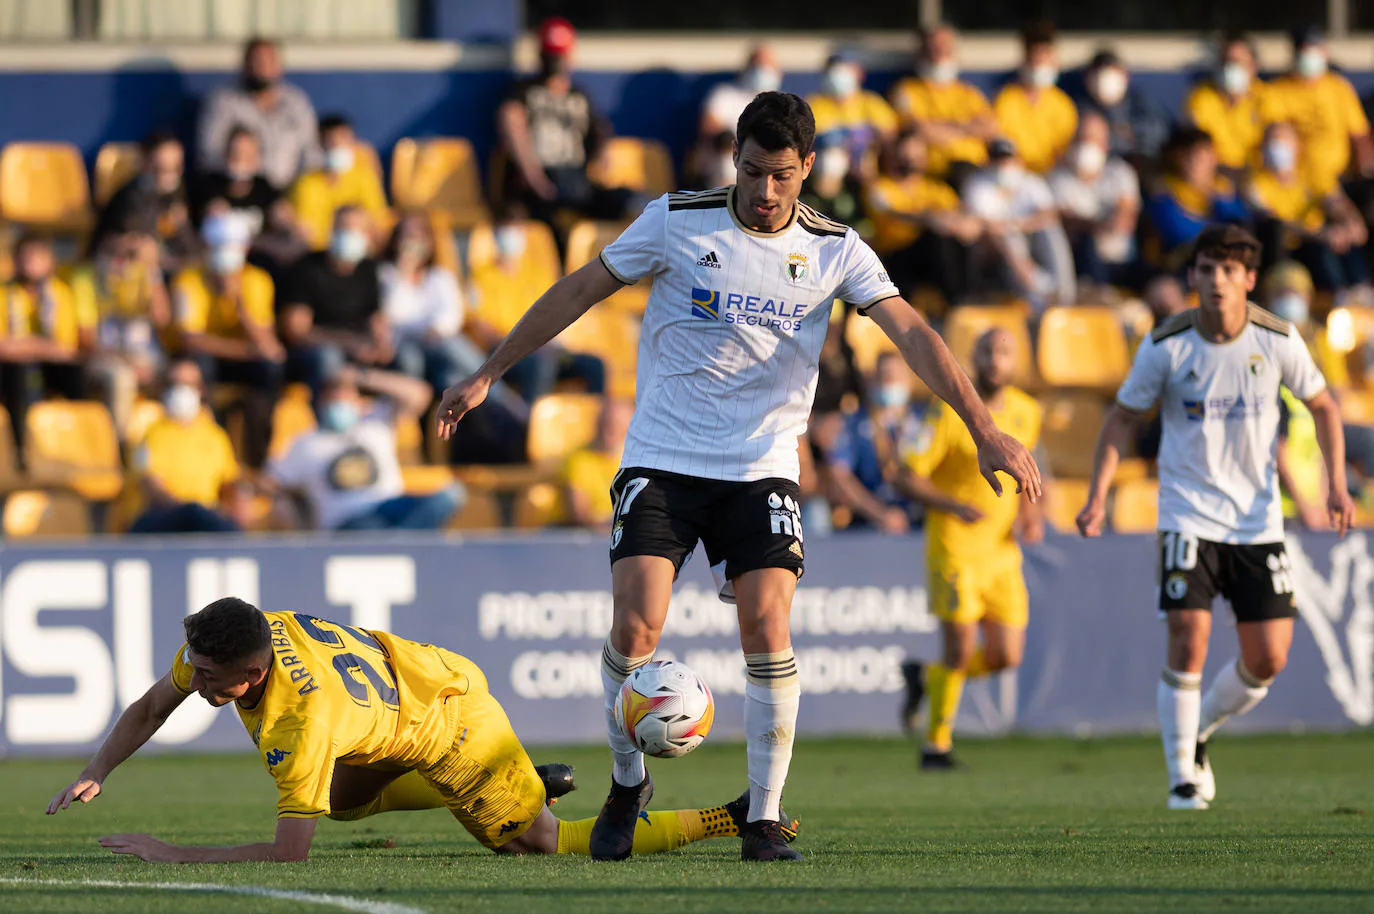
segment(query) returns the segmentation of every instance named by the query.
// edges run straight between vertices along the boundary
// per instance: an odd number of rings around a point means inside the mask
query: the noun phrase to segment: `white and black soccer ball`
[[[669,660],[657,660],[648,663],[631,673],[621,687],[615,706],[616,720],[625,736],[639,749],[649,755],[662,758],[674,758],[687,754],[702,743],[710,731],[714,718],[714,700],[709,688],[699,675],[684,664]]]

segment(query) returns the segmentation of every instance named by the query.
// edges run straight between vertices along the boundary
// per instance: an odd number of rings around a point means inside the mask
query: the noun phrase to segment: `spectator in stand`
[[[196,142],[200,170],[212,172],[224,171],[230,135],[236,128],[247,129],[262,142],[262,173],[279,191],[289,187],[303,170],[317,168],[321,162],[314,108],[304,91],[284,81],[279,44],[262,38],[253,38],[245,46],[241,76],[237,83],[220,87],[212,92],[202,108]]]
[[[106,235],[131,229],[152,234],[159,240],[161,267],[170,276],[200,255],[199,244],[195,228],[190,220],[186,187],[184,150],[180,141],[171,132],[157,131],[145,137],[141,144],[141,172],[116,192],[99,215],[93,236],[93,248],[98,247]]]
[[[962,212],[958,195],[947,183],[927,176],[927,146],[922,133],[906,127],[882,156],[879,174],[870,185],[867,200],[875,227],[874,246],[895,283],[908,300],[913,300],[913,290],[920,285],[935,285],[949,304],[961,299],[966,285],[967,246],[978,240],[982,230],[977,218]]]
[[[1135,237],[1140,208],[1140,196],[1137,173],[1123,158],[1109,153],[1109,128],[1104,118],[1096,112],[1088,111],[1081,116],[1075,142],[1048,180],[1074,253],[1077,275],[1101,286],[1134,285]]]
[[[566,521],[569,525],[609,532],[613,513],[608,493],[619,467],[626,434],[634,405],[628,400],[607,398],[603,404],[594,441],[589,445],[570,454],[563,465],[560,476],[566,510]]]
[[[1002,276],[1005,287],[1015,295],[1027,299],[1037,312],[1050,305],[1070,305],[1076,302],[1075,272],[1072,253],[1049,187],[1044,178],[1025,168],[1010,140],[996,140],[989,144],[989,164],[971,176],[965,187],[964,202],[966,210],[980,221],[982,243],[974,250]],[[975,276],[985,272],[975,269]]]
[[[1261,139],[1265,84],[1258,79],[1257,58],[1252,42],[1242,33],[1230,33],[1221,42],[1216,71],[1192,90],[1185,105],[1188,121],[1212,137],[1221,170],[1229,177],[1236,179],[1249,168],[1258,151]]]
[[[857,54],[849,51],[841,51],[829,57],[821,76],[821,91],[807,98],[815,118],[815,138],[817,147],[840,146],[848,151],[850,160],[849,170],[865,179],[875,172],[877,155],[882,146],[895,135],[898,123],[897,115],[881,95],[863,88],[865,73]]]
[[[1155,327],[1162,325],[1167,319],[1192,307],[1183,285],[1177,277],[1171,274],[1158,274],[1145,283],[1142,296],[1150,312]]]
[[[1101,50],[1093,57],[1084,73],[1083,92],[1077,101],[1080,112],[1094,111],[1102,115],[1109,125],[1112,154],[1126,158],[1138,170],[1158,155],[1170,132],[1170,120],[1166,111],[1150,97],[1131,83],[1129,71],[1114,50]]]
[[[164,415],[148,429],[131,460],[144,507],[127,532],[134,534],[157,534],[235,532],[242,528],[248,501],[240,483],[240,470],[229,437],[203,405],[204,383],[196,361],[179,356],[168,364],[163,393]]]
[[[783,76],[775,51],[767,44],[759,44],[751,50],[745,67],[733,81],[716,84],[707,95],[702,107],[698,138],[691,154],[690,172],[695,186],[709,188],[734,183],[735,175],[733,148],[737,122],[745,107],[759,92],[780,90]]]
[[[322,387],[316,405],[321,427],[298,437],[286,454],[268,467],[268,487],[304,492],[314,521],[304,527],[325,530],[440,529],[465,501],[465,491],[457,481],[429,495],[404,495],[394,427],[397,421],[415,422],[428,407],[433,393],[426,383],[398,374],[348,366],[340,370]],[[363,400],[363,392],[375,396],[370,411]]]
[[[1249,201],[1259,217],[1259,236],[1266,250],[1278,255],[1288,252],[1308,269],[1318,290],[1332,292],[1369,284],[1369,275],[1363,254],[1368,235],[1362,216],[1337,184],[1324,195],[1316,192],[1304,181],[1298,171],[1299,151],[1297,131],[1288,122],[1275,122],[1264,129],[1263,166],[1251,176],[1248,186]]]
[[[957,188],[969,169],[986,163],[986,143],[998,135],[999,127],[988,100],[976,86],[959,78],[957,35],[953,25],[942,23],[917,31],[916,75],[902,79],[891,91],[890,100],[904,127],[919,130],[928,147],[927,170],[932,177],[944,178]]]
[[[867,209],[863,184],[859,177],[850,171],[850,156],[848,150],[838,143],[816,149],[816,157],[799,198],[804,203],[835,220],[852,227],[861,237],[868,239],[873,236],[874,226]]]
[[[1307,344],[1310,353],[1332,389],[1337,391],[1348,390],[1351,386],[1350,368],[1347,362],[1347,353],[1336,349],[1331,343],[1325,323],[1314,318],[1312,314],[1312,301],[1315,289],[1311,275],[1299,262],[1285,259],[1275,264],[1266,272],[1256,299],[1277,316],[1292,323]]]
[[[1077,111],[1069,96],[1057,87],[1059,68],[1055,29],[1050,23],[1036,23],[1022,30],[1023,61],[1016,78],[999,92],[994,103],[994,111],[1001,134],[1014,144],[1027,168],[1037,173],[1048,173],[1071,143],[1077,127]]]
[[[1272,82],[1265,96],[1265,119],[1270,122],[1289,121],[1296,127],[1301,152],[1299,170],[1305,183],[1317,195],[1327,195],[1336,188],[1351,162],[1353,148],[1356,167],[1363,177],[1374,175],[1374,144],[1371,140],[1369,122],[1352,85],[1345,77],[1331,70],[1329,52],[1322,31],[1314,26],[1295,30],[1292,37],[1293,63],[1290,72]]]
[[[320,140],[323,151],[323,168],[308,171],[299,177],[290,192],[290,201],[306,241],[313,251],[322,250],[328,245],[336,212],[346,206],[358,209],[370,218],[369,231],[376,237],[388,227],[390,216],[380,177],[369,160],[359,155],[356,136],[351,123],[342,115],[329,115],[320,120]]]
[[[1163,153],[1163,173],[1154,190],[1146,199],[1144,210],[1157,237],[1164,268],[1171,271],[1182,267],[1191,243],[1207,224],[1213,222],[1246,222],[1249,217],[1248,209],[1233,183],[1218,173],[1216,151],[1209,135],[1195,127],[1178,127],[1172,133]]]
[[[291,208],[281,193],[262,173],[261,141],[250,129],[239,127],[230,132],[222,170],[201,173],[192,188],[192,215],[197,226],[202,225],[212,210],[216,213],[233,212],[244,219],[251,232],[250,260],[257,262],[277,278],[283,270],[308,251],[300,237]]]

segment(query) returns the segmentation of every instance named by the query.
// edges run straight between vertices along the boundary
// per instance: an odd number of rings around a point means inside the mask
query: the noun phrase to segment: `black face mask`
[[[269,89],[275,86],[277,81],[253,74],[248,74],[243,77],[243,86],[250,92],[255,94]]]

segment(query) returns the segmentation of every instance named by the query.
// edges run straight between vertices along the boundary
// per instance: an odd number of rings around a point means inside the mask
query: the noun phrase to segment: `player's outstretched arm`
[[[76,780],[53,798],[47,806],[46,814],[51,815],[69,807],[73,801],[89,802],[101,793],[103,781],[109,773],[147,742],[186,697],[172,685],[170,674],[166,674],[122,714],[104,743]]]
[[[1107,414],[1096,446],[1087,502],[1077,516],[1076,523],[1081,535],[1092,538],[1101,534],[1105,522],[1107,496],[1122,454],[1130,444],[1140,416],[1117,403],[1113,405]]]
[[[909,365],[936,395],[951,406],[969,429],[978,448],[980,470],[998,496],[1002,494],[1002,486],[996,475],[997,471],[1005,472],[1016,480],[1018,493],[1024,492],[1032,502],[1040,498],[1042,487],[1040,471],[1030,451],[1014,438],[998,429],[969,379],[941,338],[903,298],[895,296],[875,304],[866,312],[896,345]]]
[[[1343,424],[1338,405],[1329,390],[1324,389],[1305,403],[1314,418],[1316,434],[1324,462],[1329,486],[1327,509],[1331,525],[1341,536],[1345,535],[1354,520],[1355,506],[1348,490]]]
[[[172,845],[145,834],[122,834],[103,837],[98,842],[113,853],[133,855],[147,862],[164,863],[298,862],[307,861],[317,821],[313,818],[279,817],[274,841],[224,847]]]
[[[437,415],[437,430],[440,438],[446,440],[452,435],[463,415],[483,402],[492,385],[511,367],[546,344],[573,323],[594,305],[617,291],[624,285],[597,258],[555,283],[536,301],[475,374],[444,391]]]

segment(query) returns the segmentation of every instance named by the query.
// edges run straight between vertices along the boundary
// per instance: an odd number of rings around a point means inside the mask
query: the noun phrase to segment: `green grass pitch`
[[[803,740],[796,752],[785,806],[804,823],[798,845],[808,856],[802,865],[741,865],[735,839],[704,842],[671,854],[600,865],[578,857],[498,858],[482,849],[443,811],[389,814],[354,823],[323,822],[309,863],[169,866],[110,856],[95,844],[101,834],[139,831],[184,843],[237,843],[271,838],[274,787],[252,756],[168,756],[133,759],[107,781],[105,794],[89,806],[44,818],[47,800],[77,773],[81,763],[9,759],[0,764],[0,909],[7,912],[299,912],[341,910],[298,900],[21,882],[11,880],[95,880],[259,886],[327,894],[426,911],[826,911],[937,912],[1374,911],[1374,734],[1222,738],[1212,748],[1221,797],[1210,812],[1167,812],[1160,749],[1154,739],[964,741],[959,747],[970,771],[921,774],[915,771],[913,744],[897,740]],[[657,786],[654,808],[716,804],[735,797],[744,786],[743,746],[711,741],[687,759],[651,763]],[[536,762],[562,760],[577,765],[580,789],[555,807],[564,819],[595,815],[609,778],[605,749],[583,747],[534,751]]]

